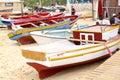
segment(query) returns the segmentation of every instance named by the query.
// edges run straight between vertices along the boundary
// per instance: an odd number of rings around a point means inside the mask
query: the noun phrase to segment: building
[[[69,12],[71,12],[71,6],[73,6],[78,14],[81,14],[81,17],[92,17],[92,1],[90,0],[67,0],[67,7]]]
[[[96,15],[96,19],[99,15],[103,15],[105,17],[103,18],[108,18],[112,17],[113,14],[118,14],[120,11],[120,0],[93,0],[93,12],[95,17]]]
[[[0,0],[0,10],[7,9],[13,9],[13,11],[21,11],[21,0]]]
[[[106,17],[110,18],[112,15],[113,14],[118,14],[120,11],[120,0],[101,0],[102,4],[102,14]]]
[[[105,18],[110,18],[112,15],[113,14],[115,13],[116,15],[119,11],[120,13],[120,0],[67,0],[67,5],[69,12],[71,8],[70,7],[71,5],[75,7],[76,11],[81,13],[82,14],[89,16],[91,15],[93,18],[94,19],[96,20],[97,19],[99,15],[104,15]]]

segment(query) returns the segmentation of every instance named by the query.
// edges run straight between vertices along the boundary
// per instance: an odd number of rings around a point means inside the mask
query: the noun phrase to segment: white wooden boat
[[[82,29],[85,28],[90,27],[86,24],[82,25],[79,25],[75,24],[74,27],[70,28],[72,29],[67,29],[53,30],[48,30],[36,31],[30,32],[30,35],[36,40],[38,44],[44,44],[48,43],[52,41],[53,42],[57,40],[57,41],[63,39],[70,38],[68,37],[73,37],[73,33],[72,30]],[[44,40],[42,42],[39,40]]]
[[[71,29],[62,29],[60,30],[47,30],[43,31],[45,30],[41,31],[36,31],[29,33],[32,35],[42,36],[45,37],[58,38],[63,38],[64,39],[65,38],[72,37],[72,33]]]
[[[94,25],[96,26],[90,26],[92,27],[77,30],[73,30],[73,38],[69,38],[65,40],[63,40],[57,41],[42,45],[31,47],[23,48],[22,50],[22,54],[26,63],[31,66],[33,67],[38,71],[40,79],[45,78],[58,72],[68,67],[74,66],[91,62],[99,60],[110,56],[111,54],[112,56],[112,52],[116,51],[120,42],[120,35],[118,35],[118,31],[119,27],[118,25],[106,25],[98,26]],[[97,27],[97,31],[96,29]]]
[[[56,41],[63,39],[70,38],[68,37],[73,37],[72,34],[72,33],[71,29],[63,29],[59,30],[48,30],[38,31],[30,32],[30,35],[36,40],[34,41],[38,41],[36,42],[41,45],[41,44],[45,44]],[[43,42],[40,41],[41,39],[42,41]]]

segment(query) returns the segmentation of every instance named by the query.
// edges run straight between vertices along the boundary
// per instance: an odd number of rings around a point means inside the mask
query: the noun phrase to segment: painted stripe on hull
[[[23,36],[23,35],[26,36],[23,34],[28,33],[33,31],[46,30],[52,30],[65,29],[69,28],[70,25],[70,21],[68,20],[64,21],[59,23],[60,24],[55,24],[53,25],[40,27],[36,28],[24,29],[17,30],[16,32],[12,32],[8,34],[8,36],[11,40],[15,40]]]
[[[79,56],[74,58],[64,59],[65,60],[51,61],[40,61],[32,60],[25,58],[25,62],[30,63],[35,63],[49,67],[61,66],[68,65],[76,63],[83,63],[91,60],[96,59],[100,57],[103,58],[101,57],[105,58],[102,56],[107,56],[108,58],[109,53],[108,55],[107,51],[102,51],[100,52],[99,52],[91,54],[87,54],[83,56]],[[116,52],[117,47],[118,46],[115,46],[111,48],[113,53],[115,50]]]
[[[62,60],[65,59],[72,58],[85,55],[87,54],[91,54],[96,53],[101,51],[106,50],[106,47],[102,47],[104,48],[99,49],[99,48],[96,50],[95,50],[88,52],[80,54],[78,54],[70,56],[61,57],[55,58],[49,58],[49,62],[50,61]],[[119,41],[118,41],[112,45],[108,46],[110,48],[115,46],[120,43],[120,38]],[[102,45],[104,46],[104,44]],[[109,42],[109,44],[110,44],[110,43]],[[98,47],[99,47],[99,46],[98,45]],[[91,47],[91,49],[92,49],[92,48]],[[86,48],[86,50],[87,50],[87,49]]]
[[[51,55],[47,54],[49,55],[45,54],[48,56],[48,60],[51,61],[61,60],[65,59],[72,58],[85,55],[88,54],[90,54],[101,51],[106,50],[105,43],[109,48],[117,45],[118,43],[119,45],[120,40],[118,37],[117,39],[111,40],[111,41],[96,45],[88,46],[84,47],[79,49],[80,48],[72,50],[71,50],[60,52],[53,52],[56,54]],[[28,56],[27,53],[28,52],[24,52],[22,53],[24,57],[29,58],[35,60],[35,55],[31,52],[30,51]],[[38,54],[42,52],[38,52],[37,55],[40,56],[40,54]],[[62,53],[62,56],[58,56],[56,55],[61,55]],[[41,59],[38,60],[41,61]]]
[[[110,28],[105,30],[101,32],[102,31],[90,30],[90,31],[87,29],[86,31],[86,29],[74,30],[72,31],[77,32],[88,32],[99,33],[103,33],[117,29],[119,29],[119,25],[114,25],[116,26],[111,26]],[[92,28],[92,26],[91,27],[87,27],[89,28]],[[104,26],[105,26],[105,25],[104,24]],[[93,26],[93,27],[94,27],[95,26]]]

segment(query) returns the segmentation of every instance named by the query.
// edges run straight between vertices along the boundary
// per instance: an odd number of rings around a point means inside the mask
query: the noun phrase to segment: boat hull
[[[48,20],[49,20],[56,17],[63,17],[63,13],[55,14],[57,15],[48,16],[49,14],[45,16],[44,14],[40,13],[39,13],[35,15],[29,15],[21,17],[15,17],[11,19],[16,22],[14,22],[15,25],[19,25],[31,22],[34,23],[41,21]],[[25,27],[29,28],[31,26],[28,25]],[[24,27],[23,26],[23,28],[24,28]]]
[[[27,29],[21,29],[17,30],[14,32],[9,33],[8,36],[11,40],[16,40],[22,37],[23,36],[29,35],[29,33],[35,31],[48,30],[55,30],[64,29],[68,29],[70,26],[69,27],[70,23],[69,19],[67,19],[63,21],[55,24],[46,26],[36,27],[31,28]]]
[[[31,66],[35,69],[36,69],[37,73],[38,72],[40,80],[41,79],[43,79],[53,75],[56,74],[56,73],[66,69],[72,67],[85,64],[90,63],[96,62],[96,61],[104,59],[110,57],[109,54],[106,54],[106,55],[96,58],[89,60],[81,62],[71,64],[59,66],[53,67],[48,67],[41,64],[36,63],[32,62],[27,62],[27,64]],[[116,48],[116,50],[117,50],[117,49]]]
[[[25,56],[24,52],[23,55],[25,58],[26,63],[31,66],[35,68],[38,72],[39,73],[39,77],[42,79],[50,76],[60,71],[65,69],[65,68],[79,65],[88,63],[93,62],[106,58],[110,56],[109,51],[111,51],[112,53],[116,51],[117,49],[118,51],[118,48],[120,41],[119,37],[113,40],[108,41],[106,44],[106,46],[104,44],[100,45],[92,46],[91,47],[89,46],[85,47],[84,45],[82,49],[77,49],[76,51],[76,49],[71,51],[67,51],[63,53],[61,53],[55,54],[58,56],[53,56],[49,57],[48,62],[47,60],[45,64],[44,62],[44,61],[34,60],[29,57]],[[109,49],[109,50],[105,47],[107,46]],[[30,57],[30,53],[29,51],[29,55]],[[66,58],[67,53],[68,55]],[[47,63],[49,64],[46,65],[46,63]],[[83,53],[80,52],[84,51],[83,52]],[[72,56],[69,55],[73,54],[72,55]],[[65,56],[63,57],[60,56]],[[32,54],[31,56],[33,56]]]
[[[111,54],[116,51],[119,47],[120,41],[120,35],[117,34],[117,33],[119,26],[117,25],[115,26],[107,26],[107,27],[107,29],[105,29],[106,27],[102,27],[104,30],[102,31],[101,32],[101,25],[96,27],[97,26],[76,30],[72,33],[74,34],[72,38],[68,38],[64,40],[57,41],[55,42],[51,40],[54,38],[49,38],[51,43],[43,45],[36,46],[34,47],[26,48],[22,49],[22,55],[24,56],[25,60],[25,62],[35,68],[38,72],[40,76],[40,78],[44,78],[49,76],[66,68],[67,67],[75,66],[78,65],[88,63],[102,59],[113,55]],[[98,35],[98,34],[98,33],[102,36],[100,38]],[[75,42],[79,42],[81,44],[76,44]],[[96,28],[97,28],[100,27],[99,29],[95,29]],[[41,39],[37,40],[40,41],[40,40]],[[96,30],[98,31],[97,33]],[[98,40],[98,36],[99,38]]]

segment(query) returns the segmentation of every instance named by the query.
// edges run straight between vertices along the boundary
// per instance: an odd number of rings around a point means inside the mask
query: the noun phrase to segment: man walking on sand
[[[71,6],[71,15],[75,15],[75,11],[76,12],[73,6]]]

